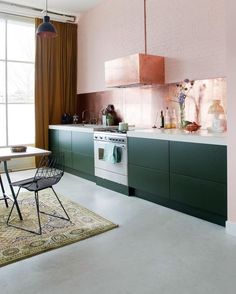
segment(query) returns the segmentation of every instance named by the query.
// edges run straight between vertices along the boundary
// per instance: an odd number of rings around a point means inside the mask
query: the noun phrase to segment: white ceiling
[[[55,11],[53,12],[58,12],[68,14],[77,15],[94,7],[98,4],[104,0],[48,0],[48,10]],[[4,0],[5,2],[18,4],[25,5],[42,9],[46,8],[45,7],[45,0]]]

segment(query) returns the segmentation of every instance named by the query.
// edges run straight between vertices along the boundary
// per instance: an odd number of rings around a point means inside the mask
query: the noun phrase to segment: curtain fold
[[[36,137],[35,142],[36,147],[45,149],[49,149],[48,134],[48,126],[51,124],[60,124],[62,115],[65,112],[70,113],[73,115],[76,111],[77,58],[77,25],[74,24],[51,21],[56,28],[58,33],[57,38],[42,38],[36,37],[36,48],[35,71],[35,133]],[[35,23],[36,29],[43,20],[40,19],[36,19]]]

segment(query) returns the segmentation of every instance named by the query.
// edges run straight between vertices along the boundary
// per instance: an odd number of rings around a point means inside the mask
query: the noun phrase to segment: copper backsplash
[[[165,109],[167,106],[171,108],[176,108],[178,115],[178,104],[175,100],[176,88],[176,84],[167,84],[169,85],[155,86],[149,86],[137,88],[126,88],[109,90],[101,92],[82,94],[77,95],[77,109],[81,122],[81,115],[84,110],[88,110],[86,115],[90,114],[90,117],[96,117],[101,124],[101,110],[105,108],[108,104],[114,104],[119,121],[125,121],[138,127],[151,127],[155,124],[159,126],[160,111]],[[189,120],[196,120],[196,115],[194,106],[195,101],[201,101],[199,117],[198,116],[199,122],[203,127],[206,127],[208,120],[207,110],[213,99],[220,99],[227,114],[226,87],[226,81],[223,77],[217,79],[212,79],[196,81],[187,105],[186,113]]]

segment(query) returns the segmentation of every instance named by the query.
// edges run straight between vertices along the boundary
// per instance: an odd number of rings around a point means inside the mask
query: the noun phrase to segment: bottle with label
[[[160,122],[160,128],[164,128],[164,115],[162,110],[161,109]]]
[[[177,126],[177,120],[176,113],[175,109],[172,109],[171,122],[171,128],[176,128]]]
[[[164,121],[164,128],[166,129],[170,129],[171,127],[171,120],[170,113],[168,107],[167,107],[165,112]]]

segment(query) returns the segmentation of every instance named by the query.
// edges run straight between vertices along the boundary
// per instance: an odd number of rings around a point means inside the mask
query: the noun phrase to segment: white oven
[[[128,186],[128,179],[127,174],[128,176],[127,157],[127,139],[126,134],[115,133],[103,132],[99,131],[94,133],[94,149],[95,171],[95,176]],[[105,156],[106,152],[113,152],[113,148],[118,148],[119,154],[119,161],[111,161]]]

